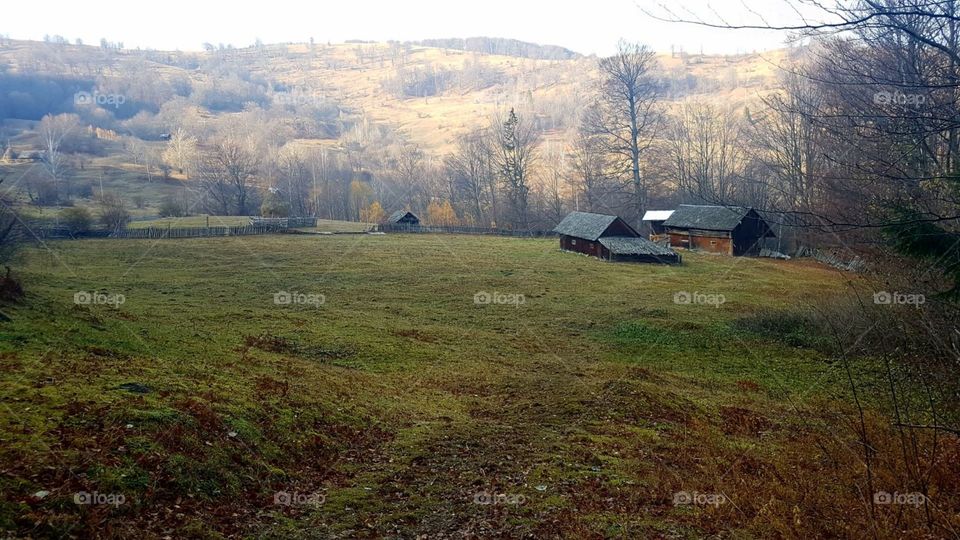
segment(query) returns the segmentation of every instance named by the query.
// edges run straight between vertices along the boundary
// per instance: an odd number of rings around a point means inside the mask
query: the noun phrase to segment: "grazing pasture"
[[[619,264],[558,252],[555,239],[390,234],[329,236],[289,235],[183,240],[92,240],[56,242],[20,254],[27,300],[6,310],[12,321],[0,323],[0,464],[0,530],[23,536],[261,537],[597,537],[800,537],[869,535],[867,489],[851,422],[855,416],[843,366],[816,345],[822,337],[794,329],[793,340],[762,334],[741,323],[760,313],[789,314],[848,293],[857,278],[810,262],[745,259],[685,253],[683,266]],[[875,484],[888,490],[898,448],[868,402],[865,421],[877,432]],[[876,532],[878,537],[906,535],[924,519],[924,507],[880,507],[880,524],[900,517],[899,527]],[[957,507],[955,462],[938,464],[934,513]],[[870,361],[859,360],[849,375],[867,383],[874,377]],[[112,504],[77,504],[77,493],[115,496]]]

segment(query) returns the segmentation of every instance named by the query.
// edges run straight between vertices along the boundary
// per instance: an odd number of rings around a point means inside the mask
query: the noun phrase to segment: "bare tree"
[[[207,195],[213,200],[216,210],[224,215],[244,215],[250,212],[250,198],[253,183],[260,168],[260,157],[256,152],[237,140],[227,138],[213,144],[202,157],[200,176]]]
[[[600,60],[599,65],[601,74],[599,106],[595,109],[590,122],[594,131],[602,135],[608,151],[612,155],[615,171],[628,182],[632,220],[638,227],[647,203],[649,186],[642,168],[644,154],[653,142],[655,131],[661,120],[661,114],[657,106],[657,85],[650,73],[656,65],[655,52],[645,46],[621,41],[615,55]]]
[[[489,223],[488,200],[491,206],[495,199],[489,191],[491,186],[495,186],[495,182],[492,177],[490,148],[488,142],[488,131],[481,129],[476,129],[458,137],[456,150],[444,159],[444,165],[448,176],[454,182],[455,188],[466,202],[470,213],[476,223],[485,225]]]
[[[578,196],[582,194],[584,210],[594,212],[604,209],[608,195],[616,190],[611,184],[611,167],[610,160],[600,135],[592,131],[586,126],[580,126],[570,152],[570,182],[574,187]]]
[[[699,101],[681,106],[677,114],[670,118],[668,125],[668,152],[673,169],[673,174],[680,190],[695,199],[730,204],[734,202],[737,181],[742,175],[746,160],[746,151],[740,120],[732,109],[721,109]]]
[[[396,172],[400,190],[399,197],[404,205],[409,208],[415,207],[418,199],[423,195],[424,153],[418,146],[411,144],[403,144],[396,157]]]
[[[279,186],[284,195],[292,216],[304,216],[308,214],[310,182],[310,177],[307,163],[302,154],[295,148],[288,147],[279,152],[278,163],[280,178]]]
[[[194,166],[197,158],[197,138],[189,135],[185,129],[178,127],[172,133],[169,141],[162,155],[164,162],[177,170],[179,174],[183,174],[190,168]]]
[[[551,159],[546,172],[547,177],[544,188],[545,204],[547,212],[547,217],[553,223],[559,223],[563,218],[566,213],[567,209],[565,194],[565,190],[567,183],[565,179],[566,175],[564,168],[564,161],[561,155],[561,159]]]
[[[58,197],[69,196],[69,190],[60,185],[67,180],[69,168],[69,160],[64,151],[67,138],[72,134],[80,129],[79,117],[74,114],[61,114],[56,116],[48,115],[43,117],[38,127],[38,131],[43,147],[43,158],[42,163],[44,168],[49,175],[54,184]]]
[[[0,194],[0,264],[6,264],[10,259],[18,245],[19,236],[17,233],[17,226],[19,219],[13,209],[11,201],[6,198],[3,194]],[[0,185],[1,187],[6,178],[0,178]]]

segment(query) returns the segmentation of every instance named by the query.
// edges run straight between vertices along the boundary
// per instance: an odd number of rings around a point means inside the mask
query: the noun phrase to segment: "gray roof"
[[[416,215],[411,212],[404,210],[399,210],[390,215],[387,221],[389,223],[397,223],[408,214],[412,215],[415,219],[419,220]]]
[[[751,210],[750,208],[730,206],[679,205],[675,212],[662,224],[667,227],[724,231],[730,231],[737,227],[743,219]]]
[[[598,241],[613,254],[622,255],[648,255],[670,257],[676,257],[676,253],[673,250],[641,237],[602,237]]]
[[[596,241],[610,225],[619,219],[617,216],[574,211],[568,214],[554,229],[555,232],[561,235],[571,236],[592,241]]]

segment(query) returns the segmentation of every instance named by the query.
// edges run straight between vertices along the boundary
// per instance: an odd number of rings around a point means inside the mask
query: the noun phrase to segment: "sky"
[[[125,48],[149,48],[167,50],[201,50],[204,42],[247,46],[259,39],[264,43],[305,42],[312,37],[318,43],[363,39],[376,41],[479,36],[502,37],[566,47],[582,54],[609,55],[620,38],[644,43],[663,53],[676,46],[690,52],[729,54],[768,50],[784,46],[785,34],[775,31],[715,30],[693,25],[657,21],[643,10],[664,13],[657,0],[339,0],[332,2],[321,0],[166,0],[105,2],[66,0],[34,0],[5,3],[0,16],[0,34],[13,38],[41,40],[46,35],[61,35],[73,41],[76,37],[93,46],[102,39],[123,43]],[[705,18],[719,12],[729,23],[758,22],[758,18],[747,9],[758,11],[768,22],[790,21],[792,10],[767,0],[663,0],[680,14],[684,8]]]

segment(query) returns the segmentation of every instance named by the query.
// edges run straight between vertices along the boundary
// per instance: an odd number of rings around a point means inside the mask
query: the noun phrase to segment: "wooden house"
[[[663,224],[665,234],[669,236],[671,246],[736,256],[749,255],[758,255],[762,238],[776,238],[769,225],[754,209],[745,207],[725,206],[680,205]]]
[[[420,220],[416,215],[411,212],[403,210],[399,210],[389,216],[386,222],[387,224],[392,225],[417,226],[420,225]]]
[[[643,238],[623,220],[617,216],[580,212],[570,212],[553,231],[560,235],[560,250],[585,254],[605,260],[675,264],[680,262],[680,256],[672,250]]]

